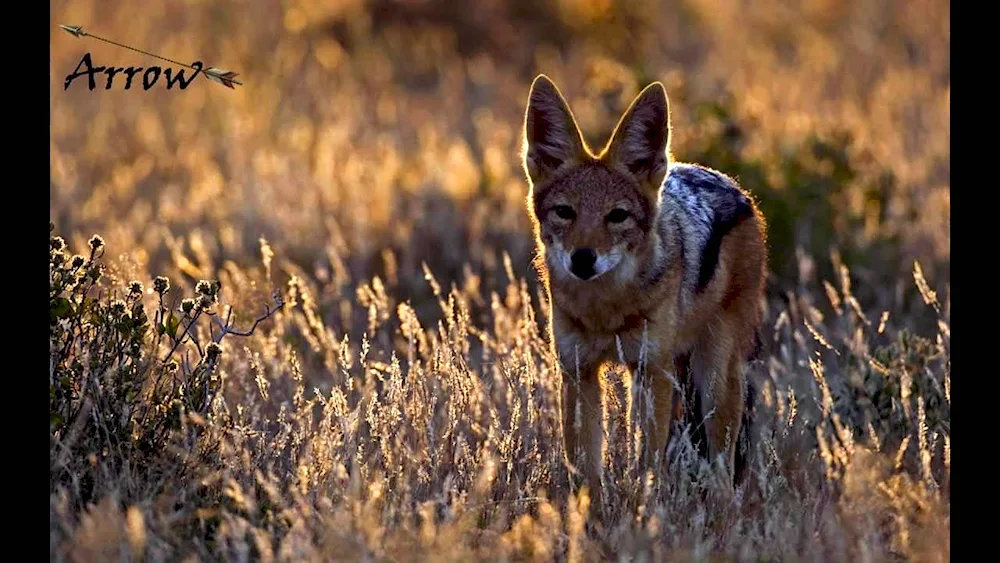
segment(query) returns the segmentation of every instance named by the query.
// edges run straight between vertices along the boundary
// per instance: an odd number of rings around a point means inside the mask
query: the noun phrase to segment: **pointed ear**
[[[586,154],[585,145],[575,120],[565,100],[553,82],[544,75],[540,75],[532,82],[524,123],[523,166],[533,184],[537,184],[563,165],[577,160]]]
[[[633,174],[639,182],[655,192],[659,189],[667,171],[670,130],[669,105],[665,89],[661,83],[655,82],[643,90],[632,103],[619,122],[602,157],[608,163]]]

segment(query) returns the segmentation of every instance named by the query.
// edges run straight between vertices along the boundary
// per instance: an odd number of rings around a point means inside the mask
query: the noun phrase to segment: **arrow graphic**
[[[228,87],[231,89],[235,89],[233,84],[242,85],[239,81],[236,81],[233,77],[237,76],[237,73],[212,67],[203,71],[206,77],[213,81]]]
[[[126,45],[86,32],[81,26],[60,25],[60,28],[74,36],[79,38],[86,37],[91,37],[110,44],[127,49],[181,66],[203,73],[209,80],[225,86],[231,89],[235,89],[233,85],[244,85],[234,78],[239,74],[234,72],[213,67],[206,69],[202,69]]]

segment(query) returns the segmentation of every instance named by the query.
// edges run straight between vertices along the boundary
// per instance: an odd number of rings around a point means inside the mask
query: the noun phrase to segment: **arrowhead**
[[[83,30],[81,26],[76,26],[60,25],[61,28],[71,34],[77,37],[82,37],[88,34]]]

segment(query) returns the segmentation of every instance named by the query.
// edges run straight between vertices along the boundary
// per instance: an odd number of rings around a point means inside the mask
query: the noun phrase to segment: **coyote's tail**
[[[683,392],[677,398],[681,424],[689,429],[691,441],[701,456],[708,457],[708,443],[700,394],[696,391],[690,376],[690,354],[685,354],[675,358],[675,369],[680,379]],[[739,485],[745,479],[756,433],[755,422],[755,414],[757,387],[750,373],[747,373],[745,403],[737,440],[734,464],[734,484]],[[754,335],[754,345],[746,359],[752,364],[758,360],[763,350],[763,343],[758,333]]]
[[[738,484],[742,482],[745,476],[749,457],[753,446],[754,426],[755,418],[754,413],[756,402],[756,395],[757,389],[752,377],[747,373],[746,382],[746,400],[736,449],[734,466],[735,482]],[[758,332],[755,336],[754,346],[747,360],[752,363],[759,359],[764,345]]]
[[[746,402],[744,410],[735,454],[734,471],[734,479],[736,484],[742,483],[745,476],[748,465],[748,461],[753,444],[752,438],[754,434],[753,430],[754,418],[754,410],[756,398],[756,386],[747,377],[747,389]]]

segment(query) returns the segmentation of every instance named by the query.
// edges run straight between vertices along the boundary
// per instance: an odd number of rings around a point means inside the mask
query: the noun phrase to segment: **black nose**
[[[584,280],[588,279],[595,274],[594,266],[597,258],[596,253],[590,249],[578,249],[571,254],[571,270],[574,275]]]

